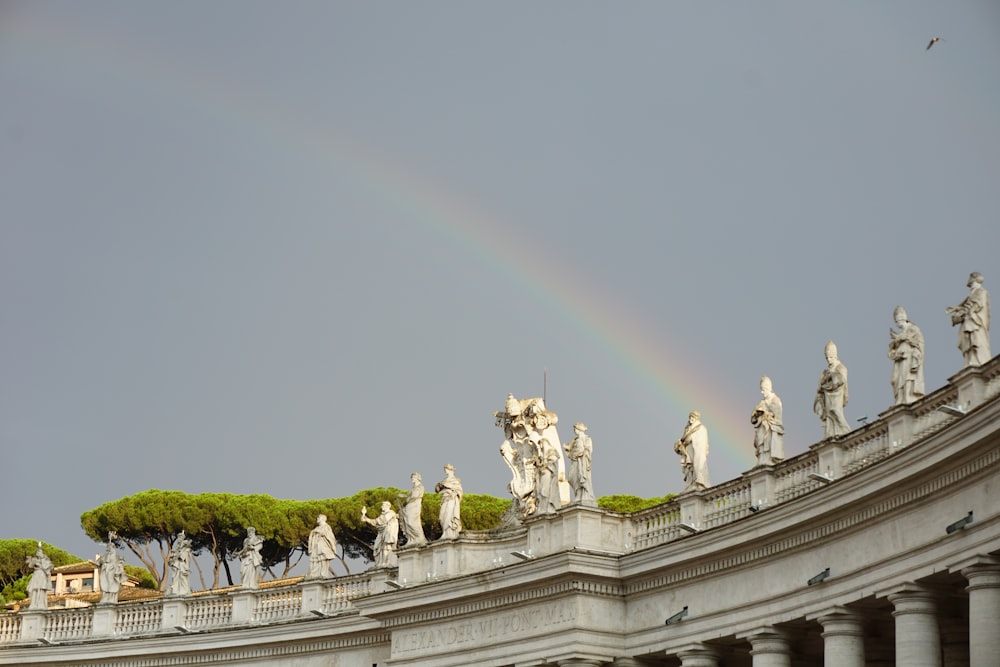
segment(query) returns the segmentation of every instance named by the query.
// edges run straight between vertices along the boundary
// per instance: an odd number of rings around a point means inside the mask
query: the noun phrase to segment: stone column
[[[601,667],[602,663],[600,660],[574,658],[557,661],[558,667]]]
[[[974,565],[960,570],[968,582],[967,591],[969,595],[969,631],[970,667],[995,667],[1000,659],[1000,563],[993,562]]]
[[[611,667],[644,667],[644,664],[632,657],[617,657],[610,663]]]
[[[710,646],[700,645],[681,650],[677,654],[681,661],[681,667],[718,667],[719,663],[719,652]]]
[[[892,614],[895,619],[895,656],[896,664],[908,667],[941,667],[940,633],[936,615],[937,607],[933,593],[929,588],[908,582],[903,589],[889,595],[888,598],[895,608]]]
[[[824,641],[824,664],[842,667],[865,667],[864,632],[861,615],[846,608],[841,607],[833,610],[827,614],[819,616],[817,620],[823,627],[822,637]]]
[[[791,667],[791,652],[787,635],[777,628],[766,628],[752,633],[747,636],[752,648],[750,652],[753,667]]]

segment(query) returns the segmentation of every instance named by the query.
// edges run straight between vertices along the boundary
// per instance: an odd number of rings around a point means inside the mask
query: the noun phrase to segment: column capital
[[[818,614],[807,616],[808,620],[815,620],[823,626],[823,631],[820,635],[824,638],[843,636],[848,637],[864,637],[863,623],[865,616],[859,612],[843,606],[837,606]]]
[[[719,650],[714,647],[703,644],[695,644],[683,647],[675,654],[681,659],[681,667],[718,667],[719,661],[721,654]]]
[[[621,656],[616,658],[610,663],[611,667],[644,667],[644,663],[643,663],[633,657]]]
[[[769,654],[786,655],[791,655],[788,632],[783,629],[771,626],[757,628],[745,633],[740,633],[739,637],[747,639],[751,645],[750,655],[765,655]]]
[[[906,582],[890,590],[878,593],[877,597],[887,598],[894,606],[893,616],[906,613],[934,613],[937,607],[937,599],[941,596],[941,591],[938,587],[912,582]]]
[[[959,571],[968,581],[967,591],[983,588],[1000,588],[1000,559],[992,556],[978,555],[969,558],[948,568],[952,571]]]
[[[984,554],[977,553],[966,557],[958,561],[953,562],[948,565],[949,572],[960,572],[965,569],[980,567],[988,568],[993,567],[1000,568],[1000,557]]]

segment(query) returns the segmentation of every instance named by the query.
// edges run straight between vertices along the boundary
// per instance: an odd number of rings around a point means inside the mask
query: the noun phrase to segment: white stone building
[[[801,455],[642,512],[623,514],[574,505],[502,533],[464,533],[459,540],[400,551],[398,569],[266,589],[65,610],[0,615],[0,665],[143,667],[196,665],[432,667],[627,666],[673,667],[922,666],[1000,666],[1000,360],[965,369],[918,403],[893,407],[873,422],[843,437],[818,443]]]

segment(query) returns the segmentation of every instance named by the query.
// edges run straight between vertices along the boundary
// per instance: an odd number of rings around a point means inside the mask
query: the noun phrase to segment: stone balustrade
[[[44,644],[96,638],[122,638],[165,633],[192,632],[243,625],[258,625],[308,617],[330,616],[350,611],[352,600],[369,595],[377,582],[380,591],[388,574],[384,571],[371,571],[357,575],[303,582],[253,591],[238,589],[232,591],[111,604],[99,604],[93,607],[22,612],[0,615],[0,644],[14,644],[20,642],[40,642]]]

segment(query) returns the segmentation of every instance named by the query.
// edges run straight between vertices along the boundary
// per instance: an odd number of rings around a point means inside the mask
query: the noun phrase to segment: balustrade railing
[[[321,610],[326,613],[335,613],[349,609],[352,600],[367,596],[373,593],[371,575],[363,574],[337,578],[336,585],[326,587],[323,592]]]
[[[215,626],[225,625],[231,622],[232,616],[233,598],[227,595],[212,595],[192,598],[188,601],[184,624],[188,629],[200,629]]]
[[[64,641],[74,639],[82,639],[91,636],[94,612],[93,608],[82,608],[47,614],[44,623],[43,636],[50,641]]]
[[[798,456],[788,459],[775,469],[775,502],[779,503],[788,501],[804,494],[822,485],[822,482],[811,475],[820,475],[818,454],[814,451],[809,451]]]
[[[7,643],[17,641],[20,639],[22,615],[15,613],[10,613],[6,614],[0,614],[0,643]]]
[[[928,396],[923,400],[913,405],[912,412],[914,417],[913,440],[918,440],[940,430],[961,416],[968,406],[959,406],[959,393],[957,387],[949,386]]]
[[[679,503],[673,501],[668,503],[634,513],[632,519],[634,538],[634,549],[638,550],[661,544],[672,540],[680,535],[681,512]]]
[[[848,474],[865,467],[890,455],[899,445],[890,443],[888,425],[884,422],[879,422],[848,436],[840,445],[844,454],[841,462],[842,472]]]
[[[114,634],[118,636],[130,636],[158,631],[162,625],[162,605],[158,603],[141,602],[137,603],[125,603],[118,606]]]
[[[725,524],[747,515],[752,502],[750,480],[742,478],[738,478],[731,481],[710,489],[703,498],[705,504],[703,524],[706,528]]]
[[[259,592],[256,597],[256,603],[252,617],[252,621],[260,623],[276,621],[295,617],[302,613],[302,592],[300,587],[292,588],[277,588]]]

